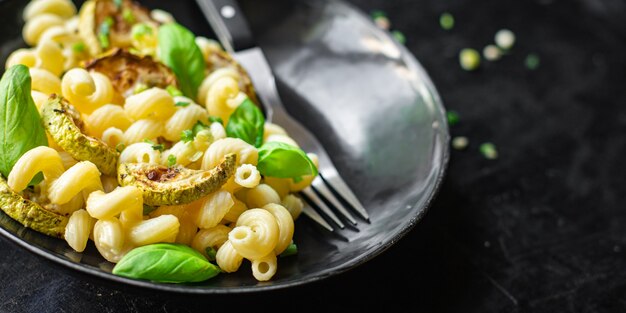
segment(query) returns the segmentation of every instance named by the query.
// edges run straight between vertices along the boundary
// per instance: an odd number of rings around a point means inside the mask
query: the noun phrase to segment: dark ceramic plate
[[[24,227],[0,212],[0,233],[14,243],[77,274],[111,283],[157,290],[193,294],[212,294],[257,292],[305,284],[339,274],[366,262],[384,251],[410,231],[422,217],[435,196],[447,168],[449,135],[443,105],[428,75],[412,55],[385,32],[374,26],[368,16],[346,3],[334,1],[272,1],[270,5],[261,1],[243,1],[242,6],[278,77],[279,90],[289,111],[319,136],[341,174],[366,207],[371,217],[370,223],[360,220],[356,229],[346,228],[333,235],[303,216],[296,223],[295,242],[299,249],[298,255],[279,259],[278,271],[270,282],[258,282],[253,277],[248,263],[244,263],[237,273],[224,274],[200,284],[186,285],[160,284],[118,277],[111,274],[112,264],[101,258],[92,243],[83,254],[73,252],[63,240],[47,237]],[[0,0],[0,18],[2,22],[0,61],[2,65],[10,52],[23,45],[20,34],[22,29],[21,12],[26,1]],[[193,1],[146,1],[148,7],[160,7],[173,13],[177,20],[198,34],[214,37]]]

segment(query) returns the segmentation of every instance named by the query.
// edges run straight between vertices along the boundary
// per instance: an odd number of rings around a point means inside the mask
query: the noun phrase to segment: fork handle
[[[211,25],[217,36],[227,52],[232,53],[257,46],[246,18],[239,6],[237,0],[196,0],[196,2]]]

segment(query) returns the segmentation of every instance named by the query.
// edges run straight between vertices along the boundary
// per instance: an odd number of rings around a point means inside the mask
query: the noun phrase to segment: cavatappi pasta
[[[258,104],[247,74],[232,60],[223,61],[226,54],[214,40],[194,35],[191,46],[196,48],[204,67],[195,83],[189,83],[181,72],[189,74],[193,69],[178,68],[168,62],[163,50],[166,45],[160,29],[177,22],[168,12],[157,10],[134,11],[137,5],[128,1],[90,0],[78,8],[69,0],[32,0],[26,7],[23,16],[25,23],[22,34],[26,47],[12,51],[5,64],[5,70],[20,65],[28,67],[31,80],[30,93],[39,114],[66,114],[81,133],[63,133],[75,144],[59,147],[50,132],[63,132],[67,127],[46,126],[48,146],[38,146],[20,155],[7,178],[7,185],[16,193],[67,219],[63,238],[74,251],[83,252],[91,242],[107,262],[118,263],[133,248],[159,243],[171,243],[189,245],[226,273],[236,272],[244,264],[248,264],[255,279],[266,282],[274,276],[279,266],[279,255],[294,243],[295,223],[305,205],[296,193],[310,185],[317,172],[287,178],[269,174],[259,157],[264,144],[279,143],[298,149],[298,145],[281,126],[267,121],[257,126],[258,143],[228,126],[242,121],[235,113],[247,103]],[[171,188],[193,188],[192,193],[202,193],[207,188],[193,189],[195,176],[168,179],[187,172],[204,177],[215,172],[230,154],[236,157],[233,168],[214,190],[185,203],[151,206],[146,203],[146,192],[156,192],[139,184],[126,184],[118,177],[101,173],[97,153],[86,156],[73,150],[88,146],[93,150],[94,142],[117,150],[115,165],[138,164],[159,170],[146,170],[147,180],[158,181],[164,198],[168,197]],[[95,60],[112,55],[117,48],[136,56],[135,61],[124,60],[111,63],[109,72],[93,65]],[[69,109],[45,110],[46,104],[59,96]],[[155,64],[167,64],[166,70],[154,71]],[[318,158],[309,153],[309,157],[316,168]],[[33,186],[39,172],[44,178]],[[126,23],[119,27],[114,23]]]

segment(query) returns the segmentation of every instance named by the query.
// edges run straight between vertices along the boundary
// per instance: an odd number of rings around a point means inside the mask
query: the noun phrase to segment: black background
[[[392,28],[405,34],[407,46],[429,72],[448,110],[458,111],[460,122],[450,128],[452,136],[467,136],[470,145],[464,150],[452,149],[447,178],[425,218],[399,242],[369,262],[343,274],[300,287],[257,294],[193,297],[139,293],[89,282],[0,239],[0,312],[210,312],[246,310],[277,311],[391,311],[394,307],[413,312],[626,312],[626,172],[622,161],[626,152],[626,2],[618,0],[449,0],[373,0],[349,1],[367,12],[381,10],[387,13]],[[470,47],[480,51],[502,27],[511,29],[518,39],[509,54],[497,61],[483,60],[478,71],[464,71],[458,64],[459,49]],[[500,156],[492,161],[482,156],[477,147],[483,142],[494,142]],[[439,25],[439,15],[446,10],[455,16],[455,28],[444,31]],[[534,70],[527,69],[523,60],[531,53],[538,55],[541,64]]]

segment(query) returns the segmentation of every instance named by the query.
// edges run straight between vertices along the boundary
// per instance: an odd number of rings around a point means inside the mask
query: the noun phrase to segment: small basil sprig
[[[226,133],[228,137],[239,138],[258,148],[263,144],[263,135],[265,119],[261,110],[249,99],[245,99],[230,116],[226,128]]]
[[[180,89],[184,95],[192,99],[196,99],[197,92],[200,85],[205,77],[205,62],[201,51],[195,42],[195,35],[188,29],[177,23],[167,23],[159,27],[158,34],[158,54],[163,62],[176,74]]]
[[[217,266],[211,263],[201,254],[188,246],[181,244],[157,243],[139,247],[132,250],[125,255],[114,267],[112,273],[116,275],[130,278],[147,280],[159,282],[170,283],[198,282],[207,280],[219,274],[221,270]]]
[[[41,121],[40,116],[31,95],[31,77],[28,68],[23,65],[16,65],[11,67],[5,72],[0,81],[0,172],[7,178],[14,165],[23,154],[35,147],[48,145],[47,137]],[[31,186],[43,180],[43,175],[39,174],[31,182]]]
[[[280,142],[267,142],[258,149],[258,161],[257,168],[263,176],[282,178],[293,178],[297,179],[305,175],[317,175],[318,171],[315,165],[302,149],[294,146]]]

